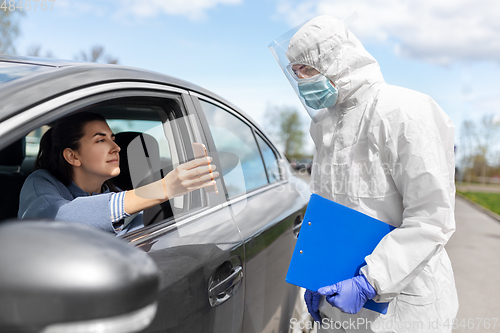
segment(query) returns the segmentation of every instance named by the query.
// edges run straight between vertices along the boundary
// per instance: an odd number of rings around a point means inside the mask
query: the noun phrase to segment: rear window
[[[7,62],[0,62],[0,84],[8,82],[30,75],[40,72],[49,70],[53,67],[48,66],[44,66],[29,64],[23,64]]]

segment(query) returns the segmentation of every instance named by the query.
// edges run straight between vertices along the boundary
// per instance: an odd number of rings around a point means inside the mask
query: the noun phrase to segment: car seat
[[[5,219],[17,217],[19,206],[19,197],[21,189],[28,174],[23,173],[21,170],[21,165],[25,157],[25,138],[23,137],[0,151],[0,184],[2,184],[2,190],[0,196],[0,221]]]
[[[115,134],[115,141],[120,148],[120,175],[112,179],[113,183],[119,188],[123,190],[129,190],[162,178],[158,173],[160,169],[160,165],[159,146],[157,140],[149,134],[137,132],[123,132]]]
[[[149,134],[137,132],[122,132],[115,135],[115,141],[121,149],[119,154],[120,156],[120,175],[112,179],[113,184],[122,190],[130,190],[155,181],[162,179],[171,168],[161,168],[166,166],[161,164],[160,158],[159,145],[156,139]],[[145,210],[143,216],[144,226],[166,218],[173,215],[169,202],[162,204]]]

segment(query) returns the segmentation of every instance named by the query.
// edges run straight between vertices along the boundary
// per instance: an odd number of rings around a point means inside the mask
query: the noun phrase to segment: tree
[[[484,115],[480,122],[481,126],[481,135],[479,136],[480,142],[480,149],[483,153],[485,158],[489,159],[493,148],[492,143],[496,142],[496,137],[497,139],[499,133],[498,131],[500,127],[500,123],[494,119],[494,114]]]
[[[41,45],[37,44],[33,44],[28,48],[27,53],[26,55],[32,57],[42,57],[41,50],[42,49]],[[45,58],[53,58],[54,56],[51,51],[47,51],[45,54]]]
[[[80,54],[75,57],[75,60],[87,61],[88,62],[102,62],[110,64],[118,64],[118,59],[113,57],[109,55],[105,55],[104,52],[104,47],[103,47],[99,45],[95,45],[97,46],[93,46],[88,54],[84,52],[86,51],[81,51]]]
[[[464,172],[463,175],[469,183],[472,179],[472,169],[477,142],[476,125],[473,121],[469,120],[464,120],[461,127],[461,133],[460,148],[462,157],[461,160],[461,168]]]
[[[289,159],[302,157],[303,152],[304,134],[303,127],[303,122],[298,111],[294,108],[285,106],[281,107],[272,106],[268,107],[266,112],[270,117],[270,121],[266,129],[274,136],[275,136],[283,148],[285,156]]]
[[[14,41],[19,34],[19,29],[18,22],[16,16],[22,15],[22,13],[18,11],[8,11],[0,10],[0,54],[15,54],[16,50],[14,46]]]
[[[484,181],[485,177],[492,176],[490,171],[494,171],[498,166],[493,165],[497,162],[498,150],[498,146],[495,146],[499,133],[500,127],[500,123],[496,121],[493,114],[483,116],[477,124],[470,120],[464,120],[461,129],[461,166],[464,172],[465,181],[472,181],[477,180],[481,176]]]
[[[14,45],[14,41],[20,33],[17,17],[20,15],[24,15],[24,13],[20,11],[0,10],[0,54],[16,54],[16,49]],[[104,47],[97,45],[92,47],[89,53],[81,51],[79,55],[75,56],[75,60],[79,60],[93,62],[102,62],[110,64],[118,64],[118,59],[104,53]],[[26,56],[40,57],[42,56],[41,52],[42,46],[34,44],[29,47]],[[51,51],[45,51],[45,57],[49,58],[54,57]]]

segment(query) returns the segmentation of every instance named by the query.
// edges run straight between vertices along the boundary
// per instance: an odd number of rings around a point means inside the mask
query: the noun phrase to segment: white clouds
[[[180,16],[185,16],[192,20],[204,19],[206,16],[206,11],[219,5],[234,5],[241,4],[243,0],[139,0],[122,0],[120,5],[122,12],[136,16],[145,18],[155,16],[159,14],[175,15]]]
[[[459,60],[491,60],[500,63],[500,24],[498,18],[500,11],[500,1],[494,0],[358,0],[345,1],[318,0],[278,0],[278,13],[282,16],[293,26],[298,25],[308,18],[318,15],[326,14],[341,18],[346,18],[356,10],[360,17],[350,28],[363,42],[385,42],[394,44],[394,48],[402,55],[432,62],[445,64]]]
[[[103,2],[84,1],[62,0],[58,0],[52,7],[54,11],[58,10],[61,15],[66,16],[76,17],[80,15],[86,15],[93,14],[99,16],[105,15],[108,10]],[[36,3],[31,5],[34,7]],[[51,6],[50,2],[48,6]]]
[[[118,1],[114,0],[90,0],[86,1],[58,0],[54,6],[64,15],[73,16],[90,14],[103,15],[110,15],[116,19],[138,18],[141,19],[152,17],[162,14],[178,16],[184,16],[192,20],[198,20],[207,18],[206,11],[221,5],[238,5],[243,3],[243,0],[122,0]]]

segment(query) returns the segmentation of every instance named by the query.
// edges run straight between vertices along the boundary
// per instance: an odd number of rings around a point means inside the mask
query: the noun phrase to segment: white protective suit
[[[390,302],[388,313],[384,315],[365,309],[354,315],[344,314],[323,300],[320,304],[320,311],[329,318],[342,322],[346,332],[451,332],[452,320],[458,311],[458,301],[451,263],[444,247],[455,229],[454,211],[455,197],[454,174],[454,125],[433,99],[426,95],[385,83],[377,62],[345,26],[343,22],[328,16],[319,16],[306,23],[291,39],[286,56],[291,63],[301,63],[314,67],[331,80],[339,90],[337,103],[323,112],[329,113],[320,122],[311,122],[310,133],[316,145],[312,173],[312,192],[359,211],[397,227],[382,240],[371,255],[366,257],[366,264],[361,271],[377,292],[376,302]],[[354,321],[359,324],[345,327]]]

